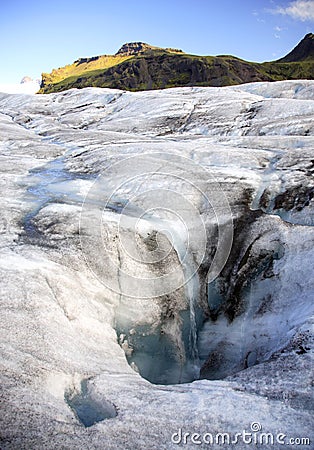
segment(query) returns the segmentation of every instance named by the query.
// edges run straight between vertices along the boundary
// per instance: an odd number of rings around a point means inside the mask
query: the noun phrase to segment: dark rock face
[[[78,65],[85,63],[89,63],[90,62],[97,61],[100,57],[98,56],[94,56],[96,57],[84,58],[80,58],[74,62]]]
[[[120,48],[116,54],[117,55],[137,55],[151,49],[156,49],[156,47],[154,47],[148,44],[141,42],[134,42],[130,43],[126,43]]]
[[[278,62],[283,62],[287,63],[292,62],[297,62],[309,60],[313,60],[314,58],[314,34],[312,33],[308,33],[303,39],[290,53],[283,58],[279,59]]]
[[[94,80],[94,85],[101,86],[105,84],[109,87],[121,89],[134,90],[156,89],[177,86],[191,86],[195,85],[208,86],[222,86],[259,81],[269,81],[270,78],[262,74],[256,67],[244,62],[235,59],[227,60],[218,58],[208,59],[204,57],[192,58],[182,55],[177,55],[164,53],[157,55],[144,55],[139,58],[127,61],[117,66],[115,66],[98,75]],[[82,86],[87,86],[90,81],[88,77],[83,77],[79,80]]]

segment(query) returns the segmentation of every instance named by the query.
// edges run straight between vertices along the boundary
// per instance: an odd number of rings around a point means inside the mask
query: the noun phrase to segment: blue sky
[[[40,77],[41,72],[49,72],[54,68],[60,67],[82,57],[115,53],[124,42],[141,41],[157,46],[182,48],[186,53],[209,55],[230,54],[252,61],[262,61],[276,59],[286,54],[309,32],[314,32],[314,0],[296,0],[292,1],[274,0],[189,0],[163,0],[156,2],[138,0],[134,1],[88,0],[55,0],[51,1],[19,0],[0,0],[0,56],[1,60],[0,83],[18,83],[24,75]]]

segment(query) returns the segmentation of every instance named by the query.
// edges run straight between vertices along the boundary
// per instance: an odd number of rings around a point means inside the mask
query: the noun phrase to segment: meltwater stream
[[[171,242],[180,262],[184,276],[185,283],[184,285],[186,297],[190,308],[190,328],[189,349],[191,358],[196,362],[198,358],[197,336],[196,313],[195,311],[196,307],[196,303],[199,293],[199,282],[197,272],[197,267],[195,267],[195,263],[187,247],[188,238],[185,234],[175,222],[155,218],[151,218],[157,230],[166,230],[164,234],[168,235]]]
[[[27,180],[24,180],[29,187],[27,189],[27,199],[32,206],[31,210],[24,216],[23,225],[27,237],[31,238],[38,237],[40,234],[33,220],[42,208],[52,203],[82,204],[85,195],[95,177],[94,175],[79,173],[73,173],[68,171],[65,166],[64,157],[60,157],[40,167],[34,169],[30,171]]]
[[[182,285],[177,285],[184,290],[186,306],[181,305],[180,310],[173,298],[176,294],[170,295],[166,293],[159,300],[155,299],[157,306],[159,302],[167,304],[165,315],[161,310],[158,326],[129,323],[125,322],[125,310],[132,307],[131,300],[123,299],[121,310],[121,320],[117,317],[116,329],[120,344],[126,354],[129,364],[145,378],[155,384],[177,384],[194,381],[199,378],[200,369],[197,336],[200,319],[200,311],[198,304],[200,286],[194,260],[187,247],[188,240],[178,222],[163,218],[156,215],[142,214],[134,220],[133,229],[136,229],[137,219],[140,230],[149,229],[154,231],[156,237],[159,234],[167,239],[176,254],[183,279]]]
[[[156,228],[167,229],[166,234],[169,234],[171,238],[171,242],[180,262],[184,277],[185,282],[184,286],[186,298],[189,306],[189,338],[186,344],[186,350],[187,366],[190,366],[189,369],[191,376],[194,380],[198,378],[200,369],[199,361],[197,337],[197,322],[196,315],[197,301],[200,289],[197,268],[187,246],[188,239],[176,224],[167,220],[159,220],[158,222],[154,218],[154,224],[157,224]],[[177,381],[182,383],[182,380]]]

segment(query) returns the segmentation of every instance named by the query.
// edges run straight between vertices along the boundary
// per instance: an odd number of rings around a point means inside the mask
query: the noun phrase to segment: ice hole
[[[114,405],[108,401],[104,400],[98,400],[93,398],[90,393],[88,389],[88,380],[83,380],[81,383],[81,388],[80,392],[73,390],[69,390],[65,392],[65,401],[75,414],[78,419],[85,427],[89,427],[97,423],[106,419],[110,419],[116,417],[117,413],[116,409]]]

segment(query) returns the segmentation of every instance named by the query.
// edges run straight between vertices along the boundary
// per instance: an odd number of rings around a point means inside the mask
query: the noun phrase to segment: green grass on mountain
[[[116,55],[107,55],[90,58],[82,58],[70,65],[54,70],[49,74],[43,74],[40,93],[58,92],[72,88],[97,87],[106,87],[133,91],[186,86],[223,86],[260,81],[276,81],[288,79],[314,79],[313,34],[308,34],[292,52],[280,60],[271,62],[261,63],[248,62],[230,55],[212,56],[204,56],[190,55],[174,49],[162,49],[141,43],[125,44]]]
[[[103,70],[110,67],[114,66],[130,58],[132,56],[112,55],[103,55],[98,57],[86,58],[82,58],[78,60],[73,63],[57,69],[52,70],[51,74],[45,73],[41,74],[43,79],[47,84],[56,84],[68,78],[73,77],[77,77],[91,71],[98,70]]]
[[[257,81],[264,79],[259,72],[256,64],[250,63],[231,57],[205,57],[183,54],[170,54],[159,50],[142,55],[129,57],[110,67],[86,71],[79,73],[73,73],[67,77],[65,73],[70,73],[69,69],[63,72],[63,80],[60,72],[52,79],[43,74],[43,85],[41,92],[48,93],[61,91],[75,87],[80,88],[91,86],[98,87],[106,87],[130,90],[142,90],[194,85],[199,86],[220,86],[238,84],[242,82]]]
[[[301,62],[296,62],[284,63],[276,62],[264,63],[262,64],[264,72],[274,81],[289,79],[314,79],[314,61],[303,61]]]

